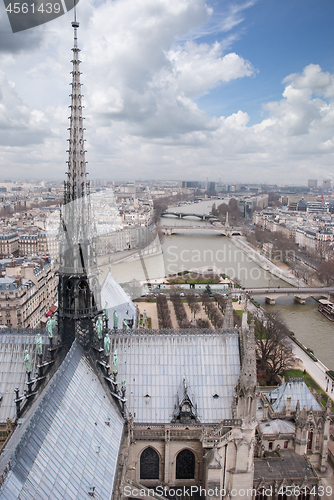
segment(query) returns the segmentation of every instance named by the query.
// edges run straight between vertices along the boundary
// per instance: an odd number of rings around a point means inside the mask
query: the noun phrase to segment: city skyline
[[[86,122],[86,143],[89,177],[112,179],[183,179],[235,181],[295,184],[305,184],[309,178],[334,180],[331,171],[334,145],[333,95],[334,91],[333,62],[330,50],[333,40],[330,24],[334,8],[329,0],[319,3],[312,0],[280,3],[272,1],[254,0],[234,3],[197,0],[170,1],[122,0],[94,3],[89,0],[78,5],[79,41]],[[71,13],[37,28],[12,35],[3,6],[0,54],[2,65],[0,89],[2,94],[0,114],[3,129],[0,144],[3,178],[22,179],[63,179],[67,161],[66,144],[69,112],[70,52],[72,45]]]

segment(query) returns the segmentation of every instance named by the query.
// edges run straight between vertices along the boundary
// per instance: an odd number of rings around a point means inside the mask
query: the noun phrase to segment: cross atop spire
[[[84,130],[82,112],[83,107],[81,101],[82,96],[81,92],[80,73],[80,65],[79,54],[80,50],[77,43],[77,31],[79,24],[76,20],[76,14],[75,19],[71,24],[74,29],[74,36],[73,57],[72,61],[73,66],[72,75],[71,111],[69,132],[70,130],[69,147],[68,151],[69,155],[67,177],[67,181],[64,182],[64,204],[70,203],[87,195],[89,190],[89,184],[86,180],[86,167],[83,132]]]

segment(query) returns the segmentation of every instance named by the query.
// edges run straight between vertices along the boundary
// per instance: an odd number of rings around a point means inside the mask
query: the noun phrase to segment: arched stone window
[[[313,428],[311,428],[308,433],[307,448],[308,450],[312,450],[313,438]]]
[[[193,452],[188,449],[184,449],[177,455],[176,462],[176,479],[195,479],[195,456]]]
[[[84,281],[80,281],[78,287],[79,307],[79,309],[84,309],[89,308],[89,295],[88,284]]]
[[[266,490],[262,490],[257,492],[255,500],[267,500],[267,497],[264,492]]]
[[[69,279],[66,283],[65,288],[65,307],[69,309],[73,308],[74,306],[74,289],[73,284]]]
[[[140,479],[159,479],[159,455],[153,448],[149,447],[142,452],[140,459]]]

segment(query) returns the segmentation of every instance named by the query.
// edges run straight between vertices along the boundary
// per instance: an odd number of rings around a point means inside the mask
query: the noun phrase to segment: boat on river
[[[301,304],[305,304],[305,298],[299,295],[295,295],[294,297],[294,301],[297,303]]]
[[[334,322],[334,304],[328,300],[324,299],[320,299],[319,302],[318,311],[322,314],[328,319],[333,322]]]
[[[270,305],[275,305],[276,301],[275,303],[275,299],[269,296],[266,296],[265,298],[265,302]]]

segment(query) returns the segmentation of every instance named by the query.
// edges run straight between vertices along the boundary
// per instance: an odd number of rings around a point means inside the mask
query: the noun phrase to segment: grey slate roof
[[[0,280],[0,290],[12,290],[17,289],[17,284],[15,283],[15,279],[14,279],[10,277],[1,277]]]
[[[270,392],[267,396],[272,408],[276,412],[280,412],[285,410],[286,402],[288,396],[291,396],[291,404],[293,412],[296,408],[297,402],[299,400],[301,409],[305,406],[308,411],[311,407],[315,410],[323,410],[322,406],[318,402],[303,380],[289,380],[289,381]]]
[[[102,500],[107,500],[111,498],[123,428],[123,420],[115,407],[106,394],[103,387],[91,367],[83,351],[75,341],[61,366],[52,379],[50,383],[35,402],[24,418],[21,427],[17,428],[0,457],[0,475],[9,460],[11,468],[0,491],[0,498],[6,500],[22,499],[27,500],[37,499],[67,500],[89,498],[88,491],[95,486],[95,495]]]
[[[18,387],[21,395],[25,389],[26,371],[24,363],[24,352],[26,348],[29,353],[32,371],[34,375],[37,362],[36,339],[36,335],[22,334],[18,334],[0,333],[0,396],[2,396],[2,401],[0,405],[0,422],[5,422],[7,418],[13,419],[15,416],[14,389]],[[44,344],[49,342],[46,336],[42,338]]]
[[[274,479],[278,480],[291,479],[291,478],[304,480],[315,478],[317,477],[311,468],[306,458],[297,454],[291,450],[280,450],[283,460],[273,461],[269,462],[267,458],[261,459],[254,459],[254,481],[263,478],[267,480]]]
[[[111,353],[117,348],[118,360],[118,382],[126,378],[127,386],[126,394],[128,410],[133,414],[135,423],[167,423],[171,421],[177,400],[177,395],[180,384],[184,376],[191,389],[194,403],[197,407],[198,418],[203,423],[216,423],[223,419],[232,418],[232,405],[234,394],[234,389],[237,383],[240,371],[238,333],[226,333],[217,330],[211,335],[194,334],[190,329],[188,335],[178,335],[175,329],[174,334],[150,335],[132,334],[112,337]],[[219,396],[214,398],[215,393]]]
[[[268,421],[263,422],[259,422],[258,426],[262,434],[266,435],[275,434],[294,434],[295,430],[295,425],[292,421],[277,419],[271,420],[273,419],[268,418]]]

